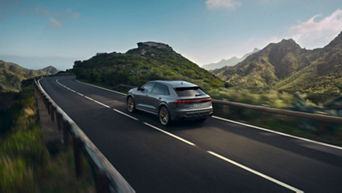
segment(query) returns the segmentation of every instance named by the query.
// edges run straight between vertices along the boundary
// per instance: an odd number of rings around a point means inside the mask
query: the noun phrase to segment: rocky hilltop
[[[231,86],[236,87],[250,89],[276,89],[281,91],[294,92],[300,91],[311,95],[311,99],[315,101],[320,101],[341,95],[340,85],[342,85],[342,32],[325,47],[312,50],[302,49],[293,39],[283,40],[280,42],[270,44],[260,51],[247,57],[245,60],[233,67],[226,67],[212,71],[214,74],[223,79]]]
[[[127,51],[126,53],[105,53],[99,54],[85,61],[76,61],[72,70],[78,78],[90,81],[96,83],[104,84],[109,86],[113,86],[120,84],[140,85],[150,80],[162,79],[163,80],[185,80],[193,82],[205,88],[210,89],[219,87],[223,85],[223,81],[207,71],[201,68],[196,64],[174,51],[169,45],[155,42],[138,42],[138,47]]]

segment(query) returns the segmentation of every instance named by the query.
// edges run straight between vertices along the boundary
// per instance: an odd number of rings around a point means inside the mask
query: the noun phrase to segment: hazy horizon
[[[0,30],[0,59],[17,63],[27,68],[36,69],[51,65],[63,70],[67,68],[71,68],[75,60],[84,60],[100,52],[123,52],[136,47],[136,42],[149,41],[154,41],[168,44],[176,51],[201,66],[235,56],[240,57],[256,48],[261,49],[269,43],[292,38],[303,48],[311,49],[326,46],[342,29],[342,7],[339,1],[333,0],[327,2],[302,0],[304,1],[257,0],[252,2],[247,0],[237,0],[169,1],[133,1],[129,3],[125,1],[103,1],[99,2],[85,1],[16,1],[2,0],[0,4],[0,23],[2,30]]]

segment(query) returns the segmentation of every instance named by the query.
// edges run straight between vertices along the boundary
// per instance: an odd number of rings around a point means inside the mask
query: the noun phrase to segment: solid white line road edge
[[[215,115],[211,116],[216,119],[217,119],[228,122],[245,126],[260,130],[276,134],[292,138],[308,142],[318,144],[323,146],[327,146],[328,147],[337,149],[342,150],[342,147],[317,141],[305,138],[292,135],[284,133],[281,132],[268,129],[257,126],[252,125],[236,121],[225,118],[224,118],[217,116],[213,116]]]
[[[267,175],[261,173],[255,170],[243,165],[236,162],[218,154],[212,151],[204,150],[211,155],[215,156],[215,157],[225,161],[231,164],[249,172],[259,176],[260,177],[284,187],[297,193],[303,193],[305,192],[294,187],[282,182]],[[142,122],[146,125],[156,130],[161,132],[189,145],[197,147],[195,146],[197,145],[185,139],[173,134],[168,132],[153,125],[146,122]]]
[[[228,119],[213,115],[212,117],[216,119],[217,119],[233,123],[249,127],[269,132],[276,134],[293,138],[300,140],[317,144],[333,148],[337,149],[342,150],[342,147],[339,146],[326,143],[313,140],[301,137],[288,134],[277,131],[272,130],[256,126]],[[122,95],[126,95],[126,94],[121,92],[109,89],[99,86],[84,82],[77,80],[76,80],[77,82],[91,86],[105,90],[111,92],[116,93]]]
[[[269,176],[268,176],[241,164],[229,159],[214,152],[205,150],[208,153],[214,156],[231,164],[241,168],[247,171],[257,175],[265,179],[282,186],[293,191],[297,193],[303,193],[303,191],[286,184]],[[193,143],[185,139],[166,131],[153,125],[146,122],[143,122],[143,124],[156,130],[174,138],[189,145],[196,147],[196,144]],[[130,118],[137,121],[138,119],[114,108],[113,109],[114,111],[120,114]],[[102,103],[85,95],[83,95],[85,98],[108,108],[110,108],[109,106]],[[56,82],[63,87],[78,94],[83,94],[76,91],[75,91],[59,82],[57,78]],[[212,117],[231,122],[236,122],[230,120],[219,117],[214,116]]]
[[[128,192],[135,193],[135,191],[131,186],[121,174],[113,165],[108,159],[99,149],[79,127],[74,120],[70,118],[68,114],[66,114],[62,108],[58,105],[55,102],[50,96],[44,89],[42,85],[40,83],[40,79],[36,82],[38,82],[39,86],[48,97],[49,98],[54,102],[57,106],[68,119],[70,121],[76,125],[80,130],[76,132],[78,132],[82,134],[89,142],[90,140],[91,145],[97,149],[103,157],[106,165],[114,172],[114,179],[119,181],[115,182],[115,183],[121,187],[118,188],[122,188],[123,192]],[[57,83],[64,87],[63,85],[56,80]]]
[[[105,90],[111,92],[122,95],[126,96],[126,94],[121,92],[109,89],[99,86],[92,84],[77,80],[78,79],[75,79],[76,81],[82,84],[83,84],[94,87]]]
[[[259,176],[265,179],[277,184],[293,191],[297,193],[303,193],[305,192],[294,187],[284,183],[278,180],[254,170],[236,162],[227,158],[216,153],[211,151],[206,151],[210,154],[218,158],[236,166],[249,172]]]

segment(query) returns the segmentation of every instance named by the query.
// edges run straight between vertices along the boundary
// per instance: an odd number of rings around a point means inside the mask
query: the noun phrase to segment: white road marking
[[[231,120],[217,116],[212,116],[213,118],[229,122],[246,126],[261,130],[273,133],[280,135],[289,137],[304,141],[313,143],[329,147],[337,149],[342,150],[342,147],[334,145],[321,142],[313,140],[288,134],[272,130],[256,126]],[[123,95],[127,95],[126,94],[121,92],[109,89],[95,85],[88,83],[83,82],[78,80],[76,80],[77,82],[91,86],[95,87],[112,92]]]
[[[84,96],[85,98],[94,102],[98,104],[107,108],[109,108],[111,107],[107,105],[98,101],[87,96]]]
[[[82,93],[76,92],[77,94],[83,97],[84,95]]]
[[[236,121],[224,118],[216,116],[212,116],[213,118],[228,122],[245,126],[253,128],[264,131],[280,135],[296,139],[308,142],[317,144],[328,147],[337,149],[342,150],[342,147],[334,145],[321,142],[305,138],[292,135],[284,133],[277,131],[272,130],[260,127]]]
[[[113,108],[114,111],[128,117],[132,119],[137,121],[138,119],[134,117],[123,112]]]
[[[107,105],[96,100],[84,95],[84,94],[78,92],[68,87],[61,83],[60,83],[58,79],[56,79],[56,82],[61,86],[81,96],[86,98],[87,99],[92,101],[98,104],[107,108],[109,108],[111,107]]]
[[[227,158],[216,153],[211,151],[205,151],[208,153],[218,158],[252,173],[272,182],[282,186],[293,191],[297,193],[304,193],[303,191],[293,187],[278,180],[254,170]],[[146,122],[142,122],[146,125],[156,130],[172,137],[189,145],[196,147],[196,144],[193,143],[189,141],[171,133],[166,131]],[[292,136],[284,133],[278,132],[247,124],[215,116],[212,117],[214,118],[234,123],[250,127],[256,128],[261,130],[270,132],[278,134],[292,137],[296,138],[300,138],[301,137]],[[56,82],[65,88],[71,91],[76,93],[81,96],[83,95],[86,98],[107,108],[111,108],[109,106],[102,103],[83,94],[73,90],[66,86],[62,84],[57,80],[56,81]],[[92,86],[112,92],[123,95],[127,95],[126,94],[97,86],[91,84],[85,83],[78,81],[78,82]],[[138,120],[138,119],[114,108],[113,109],[114,111],[130,118],[134,120]],[[320,144],[322,142],[316,142]],[[308,139],[303,138],[303,139],[308,140]]]
[[[146,125],[152,128],[161,132],[170,136],[183,142],[187,144],[192,146],[196,146],[195,144],[187,140],[177,136],[164,130],[157,127],[146,122],[142,122]]]
[[[126,96],[126,94],[121,92],[109,89],[102,87],[92,84],[84,82],[77,80],[76,79],[77,82],[88,85],[89,86],[95,87],[101,89],[111,92],[125,96]]]
[[[211,151],[206,151],[210,154],[218,158],[236,166],[245,170],[261,177],[272,182],[284,187],[293,191],[297,193],[303,193],[305,192],[294,187],[284,183],[278,180],[254,170],[236,162],[227,158],[216,153]]]

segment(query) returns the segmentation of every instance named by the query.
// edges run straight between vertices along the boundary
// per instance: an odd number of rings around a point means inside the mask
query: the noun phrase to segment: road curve
[[[78,125],[137,192],[182,192],[186,193],[193,192],[264,192],[342,192],[341,180],[342,176],[342,150],[292,138],[212,118],[203,123],[189,122],[183,122],[177,123],[168,128],[161,126],[155,116],[139,112],[130,115],[125,108],[125,96],[117,93],[84,84],[77,81],[71,76],[57,76],[41,79],[41,83],[43,87],[50,96]]]

